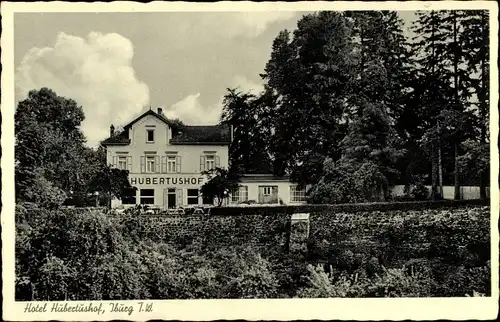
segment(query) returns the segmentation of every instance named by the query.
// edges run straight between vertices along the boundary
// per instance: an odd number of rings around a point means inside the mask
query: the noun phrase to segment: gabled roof
[[[230,144],[231,139],[230,134],[230,129],[228,126],[218,125],[211,125],[209,126],[184,126],[175,133],[170,141],[171,144],[176,144],[178,145],[183,144],[212,145]]]
[[[155,117],[157,118],[171,127],[176,127],[172,122],[162,115],[157,113],[150,109],[126,125],[125,124],[124,129],[128,129],[129,128],[134,124],[143,118],[150,115]]]
[[[131,141],[128,136],[129,128],[143,118],[150,115],[155,117],[174,129],[172,134],[173,136],[170,140],[170,144],[177,145],[229,145],[231,141],[230,126],[220,125],[192,126],[186,125],[180,126],[173,122],[172,122],[163,115],[159,114],[152,110],[149,110],[144,113],[126,125],[125,124],[123,132],[114,136],[108,138],[101,143],[103,145],[128,145]]]

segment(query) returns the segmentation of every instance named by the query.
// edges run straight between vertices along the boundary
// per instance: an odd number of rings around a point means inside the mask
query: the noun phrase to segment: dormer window
[[[148,129],[146,130],[147,134],[146,132],[146,142],[149,143],[154,143],[154,129]]]

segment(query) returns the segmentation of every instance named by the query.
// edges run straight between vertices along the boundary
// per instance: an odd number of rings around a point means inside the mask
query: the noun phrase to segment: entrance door
[[[176,189],[174,188],[167,188],[165,194],[165,206],[168,208],[176,208]]]

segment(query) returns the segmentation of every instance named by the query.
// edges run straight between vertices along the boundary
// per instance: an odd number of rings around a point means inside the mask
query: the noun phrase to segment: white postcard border
[[[8,320],[25,321],[54,319],[63,321],[78,320],[106,320],[115,319],[138,320],[160,319],[189,320],[242,319],[248,320],[349,319],[363,320],[442,319],[464,320],[469,319],[494,319],[498,311],[498,224],[499,202],[498,172],[499,168],[498,137],[498,40],[498,6],[496,2],[487,1],[385,2],[283,2],[263,3],[241,2],[197,3],[173,2],[154,2],[146,4],[130,2],[94,3],[42,2],[18,3],[2,2],[2,35],[1,39],[2,55],[2,160],[2,213],[3,305],[3,319]],[[491,192],[492,280],[492,298],[433,298],[411,299],[304,299],[276,300],[211,300],[115,301],[136,306],[138,302],[153,303],[154,312],[137,312],[131,315],[124,313],[107,313],[100,315],[93,313],[50,313],[53,302],[46,302],[49,308],[45,313],[24,313],[27,302],[14,302],[14,166],[14,34],[14,14],[18,12],[159,12],[173,11],[279,11],[349,10],[385,9],[398,10],[463,9],[490,9],[490,63],[491,85],[490,112],[491,154]],[[79,303],[93,303],[108,306],[110,301],[88,301]]]

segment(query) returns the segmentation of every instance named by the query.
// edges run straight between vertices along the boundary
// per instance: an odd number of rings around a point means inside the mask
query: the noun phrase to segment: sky
[[[219,121],[223,98],[227,88],[237,87],[244,91],[260,92],[263,87],[260,76],[270,56],[272,41],[282,29],[294,30],[304,12],[277,11],[273,12],[174,12],[152,13],[16,13],[14,23],[16,101],[24,100],[30,90],[49,87],[59,95],[76,100],[83,108],[86,118],[81,128],[88,140],[89,145],[94,146],[107,137],[110,125],[122,126],[148,109],[162,107],[167,117],[178,118],[188,125],[215,124]],[[408,26],[414,18],[414,12],[400,12],[401,17]]]

